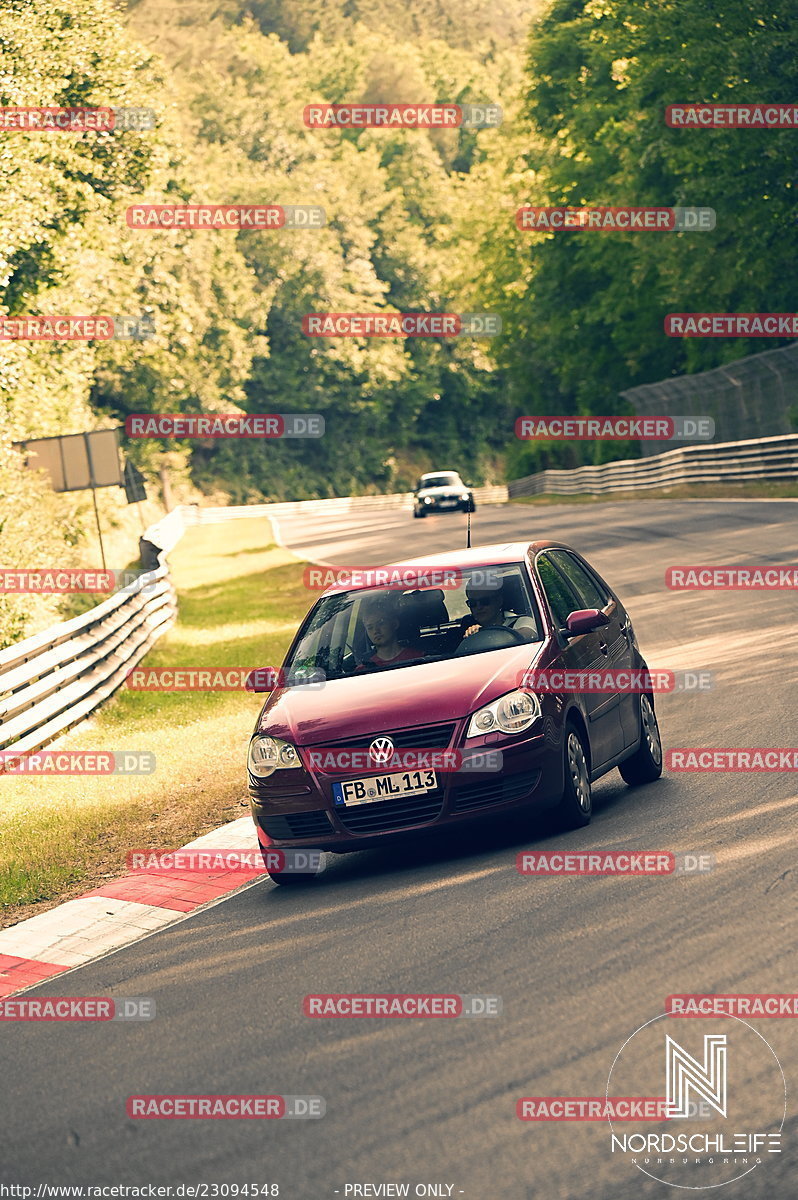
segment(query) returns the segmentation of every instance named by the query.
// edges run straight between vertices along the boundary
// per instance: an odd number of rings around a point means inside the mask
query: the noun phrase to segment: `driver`
[[[466,602],[471,612],[473,620],[465,629],[464,638],[476,633],[482,628],[490,626],[501,626],[517,630],[528,641],[534,641],[537,635],[537,628],[535,622],[531,617],[518,615],[505,610],[503,588],[499,587],[487,588],[469,584],[466,588]]]
[[[395,606],[383,597],[369,602],[364,608],[363,622],[366,633],[376,652],[366,662],[381,667],[390,666],[398,663],[418,660],[418,653],[407,647],[402,647],[396,638],[399,625],[399,619]]]

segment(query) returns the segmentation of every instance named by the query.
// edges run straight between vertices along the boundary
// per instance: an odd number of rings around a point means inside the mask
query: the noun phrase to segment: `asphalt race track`
[[[633,792],[614,771],[597,785],[593,825],[564,837],[534,824],[475,831],[457,841],[335,858],[317,883],[300,893],[259,881],[206,911],[27,994],[155,997],[158,1017],[146,1023],[5,1023],[2,1027],[2,1181],[65,1184],[279,1183],[281,1200],[344,1200],[346,1184],[449,1184],[437,1194],[476,1200],[581,1197],[609,1200],[673,1194],[610,1152],[606,1123],[524,1123],[515,1116],[516,1100],[527,1095],[603,1096],[614,1055],[636,1028],[661,1013],[669,993],[788,993],[794,991],[798,928],[798,794],[791,774],[667,774],[660,782]],[[649,502],[536,508],[517,504],[483,508],[474,515],[475,544],[550,537],[570,543],[596,565],[627,604],[649,665],[712,671],[713,690],[661,696],[658,707],[665,747],[787,747],[794,744],[798,635],[794,592],[670,592],[663,583],[667,565],[798,562],[798,504],[788,501]],[[281,521],[280,536],[297,554],[339,564],[370,565],[465,546],[465,515],[442,515],[421,521],[377,510],[348,517]],[[524,878],[514,868],[518,850],[566,846],[573,850],[612,848],[712,853],[716,870],[696,877]],[[133,1121],[125,1116],[125,1098],[139,1092],[322,1095],[327,1114],[320,1120]],[[302,998],[309,992],[490,994],[502,997],[502,1015],[484,1020],[310,1020],[302,1012]],[[722,1190],[725,1200],[796,1195],[796,1123],[792,1095],[798,1085],[797,1025],[786,1018],[752,1021],[782,1064],[789,1091],[784,1153]],[[730,1092],[753,1098],[758,1082],[730,1064]]]

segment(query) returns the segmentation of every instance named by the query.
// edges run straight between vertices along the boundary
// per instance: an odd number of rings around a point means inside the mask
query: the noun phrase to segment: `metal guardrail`
[[[361,508],[399,509],[410,506],[412,493],[384,496],[337,498],[322,500],[213,508],[179,506],[145,532],[144,539],[159,549],[157,568],[139,576],[134,582],[80,616],[69,619],[0,652],[0,752],[33,753],[53,741],[89,715],[121,686],[127,675],[174,622],[177,611],[176,596],[165,559],[188,527],[244,518],[322,513],[344,513]],[[507,501],[506,487],[474,488],[476,504]]]
[[[509,482],[508,489],[510,499],[541,494],[576,495],[666,488],[694,482],[721,483],[768,479],[798,479],[798,433],[766,438],[709,445],[681,447],[650,458],[617,461],[594,466],[584,466],[570,470],[547,470]]]
[[[175,592],[164,561],[156,570],[148,572],[86,613],[59,624],[42,633],[26,639],[0,652],[0,750],[27,754],[40,749],[89,715],[123,683],[127,674],[174,621],[177,610]]]

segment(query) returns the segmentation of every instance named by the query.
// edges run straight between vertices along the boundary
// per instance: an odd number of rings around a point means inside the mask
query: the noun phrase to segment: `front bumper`
[[[276,772],[265,781],[250,780],[250,806],[262,845],[330,850],[342,852],[366,849],[405,834],[448,827],[527,807],[544,809],[560,799],[563,784],[561,740],[552,734],[552,722],[545,719],[534,726],[530,736],[502,737],[498,743],[476,738],[469,741],[469,751],[502,750],[502,769],[437,772],[438,787],[427,793],[347,807],[334,804],[332,782],[369,775],[369,771],[327,774],[306,768]]]
[[[448,496],[431,496],[426,499],[419,499],[415,500],[415,506],[418,511],[434,512],[445,511],[467,510],[469,506],[469,500],[462,499],[462,494]]]

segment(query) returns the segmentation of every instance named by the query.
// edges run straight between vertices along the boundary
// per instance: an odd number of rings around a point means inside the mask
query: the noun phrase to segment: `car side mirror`
[[[571,612],[566,621],[566,630],[571,637],[591,632],[598,628],[609,624],[609,618],[601,611],[597,609],[584,609]]]
[[[250,672],[245,681],[245,690],[257,693],[264,693],[274,691],[280,684],[280,678],[281,672],[276,671],[273,667],[257,668]]]

